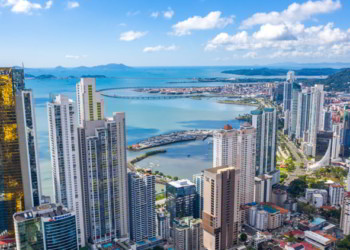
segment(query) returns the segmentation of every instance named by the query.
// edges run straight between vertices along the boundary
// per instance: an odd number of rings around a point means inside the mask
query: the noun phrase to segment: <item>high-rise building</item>
[[[196,213],[196,206],[197,194],[195,185],[191,181],[184,179],[176,181],[173,181],[166,184],[166,198],[167,196],[166,207],[170,215],[171,220],[170,222],[172,226],[174,218],[179,218],[191,216],[194,217]]]
[[[317,134],[321,129],[322,131],[322,114],[324,102],[324,90],[323,92],[324,86],[322,85],[316,84],[315,86],[311,88],[312,96],[311,109],[309,123],[309,128],[308,137],[309,135],[308,143],[306,153],[313,156],[314,158],[316,155],[316,146]]]
[[[73,101],[67,97],[62,95],[59,95],[52,98],[51,102],[47,103],[49,135],[49,144],[51,156],[51,161],[54,191],[53,191],[55,203],[59,203],[71,210],[75,211],[77,222],[77,228],[79,244],[81,246],[85,246],[85,229],[83,211],[83,207],[81,175],[79,160],[77,125],[77,120],[75,107]]]
[[[203,220],[203,244],[206,249],[211,250],[231,249],[238,241],[238,232],[240,225],[241,218],[240,213],[240,209],[241,191],[239,183],[242,179],[240,175],[240,171],[239,167],[225,166],[204,170],[204,197]]]
[[[84,206],[84,214],[86,229],[86,237],[91,239],[94,243],[109,241],[118,238],[128,237],[128,198],[127,191],[128,187],[127,180],[126,143],[125,132],[125,113],[114,113],[113,118],[107,118],[104,120],[88,121],[84,121],[84,126],[78,128],[79,145],[80,155],[80,164],[82,175]]]
[[[34,108],[32,95],[31,91],[25,89],[23,69],[4,68],[0,68],[0,166],[0,232],[7,230],[13,233],[13,224],[12,215],[17,212],[29,209],[33,206],[40,204],[41,193],[40,176],[38,158],[38,152]]]
[[[156,237],[157,234],[156,229],[156,210],[155,203],[156,199],[155,184],[155,175],[145,174],[144,175],[132,172],[128,173],[128,182],[129,190],[128,188],[129,197],[130,239],[134,241],[134,242],[138,242],[146,238]]]
[[[269,202],[271,201],[272,189],[272,177],[266,174],[258,177],[255,177],[255,197],[254,201],[257,203],[264,202]]]
[[[170,237],[170,215],[167,211],[163,210],[159,210],[158,212],[157,210],[157,235],[161,237],[163,239],[169,239]]]
[[[335,123],[337,124],[333,124],[333,131],[332,146],[331,161],[336,161],[340,160],[341,149],[342,133],[343,129],[342,128],[343,124],[339,123]]]
[[[188,250],[200,250],[202,245],[202,241],[203,231],[201,224],[202,221],[199,219],[195,219],[192,217],[186,217],[182,218],[176,218],[174,221],[174,226],[173,224],[174,232],[174,243],[175,249]]]
[[[328,110],[323,110],[323,130],[326,131],[332,131],[332,112]]]
[[[13,215],[13,219],[15,228],[16,242],[16,248],[21,250],[28,249],[42,249],[46,250],[55,249],[79,249],[78,245],[76,220],[74,211],[69,210],[58,204],[45,204],[31,209],[16,213]]]
[[[241,204],[245,204],[253,202],[254,198],[254,183],[256,160],[256,130],[247,123],[246,123],[238,130],[234,129],[230,126],[225,126],[225,129],[216,131],[214,134],[213,145],[213,167],[226,166],[234,166],[240,168],[241,181],[240,182],[242,192],[241,195]]]
[[[345,191],[343,186],[338,184],[333,184],[329,186],[329,202],[331,205],[332,206],[339,206],[342,204]]]
[[[350,192],[346,192],[343,199],[341,211],[340,227],[343,232],[344,235],[350,235]]]
[[[341,153],[344,158],[348,158],[350,155],[350,107],[349,105],[345,105],[344,108],[343,127],[343,139]]]
[[[197,197],[196,204],[196,210],[195,217],[198,218],[202,218],[203,204],[203,195],[204,189],[203,182],[203,173],[199,174],[193,175],[193,183],[194,183],[196,187],[196,191],[198,195]]]
[[[333,132],[325,131],[319,131],[316,136],[316,146],[315,161],[317,162],[319,161],[326,156],[327,156],[329,157],[326,159],[324,159],[324,161],[327,166],[330,165],[331,159],[332,146]],[[330,152],[326,155],[327,151]]]
[[[77,109],[79,125],[83,127],[84,121],[104,120],[104,101],[101,97],[99,92],[96,92],[96,78],[81,78],[80,82],[76,84],[76,91]]]
[[[311,93],[310,88],[305,88],[307,89],[304,89],[299,93],[298,98],[298,109],[297,113],[296,134],[296,139],[300,139],[305,138],[304,136],[306,132],[309,128],[309,119],[311,107]]]
[[[272,172],[272,171],[276,170],[276,151],[277,135],[276,137],[277,129],[277,117],[276,110],[272,108],[266,108],[263,110],[255,110],[251,112],[252,116],[252,125],[256,130],[256,176],[260,175]]]
[[[293,83],[292,86],[292,94],[291,107],[290,120],[289,124],[288,135],[290,139],[295,139],[296,135],[297,122],[298,110],[298,105],[299,95],[301,91],[301,87],[299,84],[295,83]]]
[[[292,87],[293,83],[295,80],[295,75],[293,71],[289,71],[287,74],[287,79],[285,83],[284,84],[283,104],[283,111],[290,110],[291,110],[292,92]]]

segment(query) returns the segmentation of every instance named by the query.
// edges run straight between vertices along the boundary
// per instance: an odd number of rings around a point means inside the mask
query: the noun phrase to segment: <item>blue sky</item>
[[[56,0],[0,0],[0,66],[20,65],[24,63],[26,67],[43,67],[93,65],[112,63],[122,63],[132,66],[171,66],[212,65],[251,65],[284,62],[350,62],[350,1],[324,0],[313,1],[281,0],[247,0],[243,1],[223,0],[123,0],[80,0],[76,1]]]

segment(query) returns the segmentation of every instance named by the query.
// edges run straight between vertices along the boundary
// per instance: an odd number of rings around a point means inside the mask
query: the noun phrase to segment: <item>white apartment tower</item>
[[[78,128],[80,156],[80,163],[82,171],[84,200],[84,207],[86,230],[86,236],[92,239],[94,243],[109,241],[118,238],[128,237],[128,191],[126,149],[125,126],[125,113],[114,113],[113,118],[107,118],[103,120],[89,121],[84,121],[84,126]]]
[[[350,235],[350,192],[346,192],[348,193],[345,193],[344,198],[342,204],[341,212],[340,227],[342,230],[344,235]]]
[[[104,100],[101,98],[100,93],[96,92],[96,78],[81,78],[80,82],[76,83],[76,93],[77,109],[79,125],[83,127],[83,122],[85,121],[104,120]]]
[[[232,127],[226,124],[225,128],[214,133],[213,146],[213,167],[226,166],[234,166],[239,168],[240,170],[241,199],[241,204],[246,204],[254,201],[254,184],[256,160],[256,130],[247,123],[246,123],[238,130],[232,129]]]
[[[59,95],[54,97],[47,105],[48,111],[49,139],[49,144],[51,156],[51,160],[54,189],[54,197],[55,203],[60,203],[65,207],[72,210],[76,213],[78,240],[80,246],[85,246],[85,231],[83,215],[83,205],[81,185],[81,177],[79,163],[79,155],[78,144],[77,125],[76,127],[77,120],[75,108],[73,101],[64,95]]]

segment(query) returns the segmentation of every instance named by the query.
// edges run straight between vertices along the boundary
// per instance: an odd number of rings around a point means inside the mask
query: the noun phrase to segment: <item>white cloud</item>
[[[143,32],[138,31],[134,31],[130,30],[132,31],[125,32],[120,35],[120,40],[123,41],[132,41],[140,38],[144,36],[148,33],[147,31]]]
[[[310,19],[313,15],[329,13],[338,9],[341,8],[341,4],[339,0],[322,0],[320,1],[308,1],[302,4],[294,3],[288,6],[288,8],[280,12],[275,11],[267,13],[257,13],[242,22],[241,28],[248,28],[257,25],[261,25],[269,23],[271,24],[292,23],[299,22]]]
[[[150,16],[153,18],[155,18],[155,19],[159,17],[160,13],[157,11],[153,12],[152,12]]]
[[[67,8],[70,9],[78,8],[80,6],[79,2],[73,1],[69,1],[67,4]]]
[[[53,2],[51,1],[46,2],[44,6],[44,7],[39,3],[34,3],[28,0],[4,0],[0,1],[0,6],[6,7],[10,7],[12,12],[17,13],[32,14],[32,11],[37,10],[44,9],[42,8],[48,9],[51,7]]]
[[[169,46],[157,45],[159,46],[149,47],[145,47],[143,50],[143,52],[151,52],[168,51],[173,51],[178,49],[178,47],[174,45]]]
[[[49,2],[48,0],[45,4],[45,9],[50,9],[52,7],[53,3],[53,1],[51,0]]]
[[[221,17],[221,12],[219,11],[213,11],[208,14],[208,15],[204,17],[196,16],[191,17],[172,26],[173,32],[171,33],[178,36],[189,35],[190,35],[193,30],[206,30],[218,28],[222,28],[228,25],[233,23],[234,18],[233,16],[227,17]]]
[[[68,54],[64,56],[66,57],[64,58],[78,60],[78,59],[82,59],[87,57],[87,55],[80,55],[82,56],[78,55],[74,55]]]
[[[163,12],[163,14],[164,18],[169,19],[171,19],[174,15],[175,13],[169,6],[168,10]]]
[[[134,11],[129,11],[125,14],[129,17],[136,16],[140,14],[141,12],[138,10]]]
[[[244,53],[243,58],[251,58],[252,59],[257,57],[257,53],[255,52],[249,52],[245,54]]]
[[[266,24],[261,26],[259,31],[255,32],[252,36],[257,39],[270,40],[295,40],[296,38],[285,24],[274,25],[270,24]]]
[[[208,50],[213,50],[221,46],[228,46],[235,45],[242,48],[242,49],[247,48],[248,41],[249,37],[247,31],[243,31],[231,36],[227,33],[219,33],[218,35],[208,42],[205,49]]]

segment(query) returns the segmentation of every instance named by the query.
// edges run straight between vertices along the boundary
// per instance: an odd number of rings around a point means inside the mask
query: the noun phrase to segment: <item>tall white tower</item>
[[[104,101],[101,97],[99,92],[96,92],[96,78],[81,78],[80,82],[76,84],[76,91],[77,109],[79,125],[83,127],[83,122],[86,121],[102,120],[104,117]]]
[[[256,160],[256,130],[247,123],[246,123],[238,130],[232,129],[231,126],[226,125],[225,129],[217,131],[214,135],[213,146],[213,167],[230,166],[234,166],[240,168],[240,189],[242,190],[241,195],[241,204],[246,204],[254,201],[254,184]]]
[[[74,210],[76,214],[78,238],[79,246],[85,246],[85,231],[83,215],[83,205],[81,185],[81,177],[79,163],[79,157],[76,113],[73,101],[64,95],[57,95],[51,102],[47,104],[48,112],[49,138],[49,142],[51,157],[52,171],[54,186],[54,197],[55,203],[60,203],[69,209]]]

